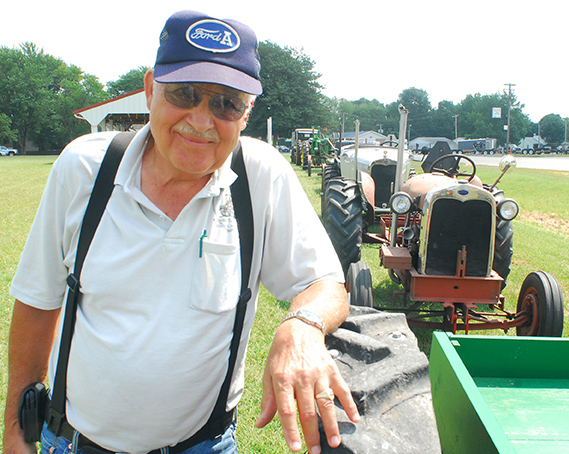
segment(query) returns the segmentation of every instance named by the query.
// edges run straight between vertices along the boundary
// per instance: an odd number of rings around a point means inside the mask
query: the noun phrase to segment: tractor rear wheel
[[[349,264],[360,261],[361,253],[363,223],[362,214],[363,210],[361,193],[358,185],[355,180],[343,177],[337,177],[329,180],[325,195],[325,215],[323,219],[323,223],[339,258],[345,275],[348,273]]]
[[[373,307],[372,278],[369,266],[365,263],[359,261],[350,265],[348,270],[346,282],[349,304],[354,306]]]
[[[517,307],[517,313],[524,312],[529,316],[529,322],[523,326],[517,327],[517,335],[522,336],[533,336],[556,337],[562,336],[564,314],[563,299],[560,285],[554,276],[542,271],[530,273],[525,279],[520,290]]]

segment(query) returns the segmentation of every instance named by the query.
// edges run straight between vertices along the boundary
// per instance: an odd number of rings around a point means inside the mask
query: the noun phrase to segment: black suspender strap
[[[79,237],[75,262],[73,273],[68,276],[67,281],[69,287],[65,311],[64,320],[57,366],[50,406],[47,415],[47,422],[50,430],[59,437],[61,425],[65,420],[67,369],[71,344],[76,317],[76,312],[80,296],[80,275],[84,260],[110,196],[114,188],[114,179],[124,152],[136,133],[119,133],[113,139],[107,150],[96,178],[83,220]]]
[[[240,142],[233,154],[231,167],[238,176],[234,183],[230,187],[233,205],[239,233],[241,262],[242,273],[241,278],[241,293],[237,304],[227,372],[212,413],[204,426],[189,439],[180,443],[174,448],[186,449],[204,441],[212,439],[225,432],[233,419],[233,409],[226,413],[226,405],[237,358],[238,351],[242,333],[247,305],[252,295],[249,286],[249,280],[252,262],[254,233],[253,222],[253,215],[249,185]]]
[[[237,357],[237,352],[239,347],[247,305],[252,296],[249,284],[253,252],[253,241],[254,237],[253,216],[249,185],[240,142],[232,159],[232,169],[239,175],[231,187],[232,201],[239,232],[242,275],[241,280],[241,292],[237,306],[232,339],[230,349],[230,355],[227,373],[218,398],[210,419],[218,418],[225,414],[225,409],[231,382]]]

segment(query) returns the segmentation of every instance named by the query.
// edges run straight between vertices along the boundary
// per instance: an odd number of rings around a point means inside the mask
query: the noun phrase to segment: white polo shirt
[[[226,373],[241,274],[238,235],[229,188],[236,176],[230,168],[231,157],[212,177],[209,183],[196,195],[173,222],[140,191],[141,159],[150,131],[148,125],[140,131],[126,151],[115,180],[116,185],[86,259],[81,276],[82,294],[69,361],[67,392],[67,416],[70,424],[91,440],[110,450],[143,453],[189,438],[208,420]],[[330,241],[289,164],[275,149],[256,139],[241,138],[252,198],[255,235],[250,287],[253,295],[247,311],[236,369],[227,407],[233,409],[242,394],[244,356],[254,316],[261,281],[276,298],[290,301],[311,283],[327,278],[343,282],[342,271]],[[54,165],[10,291],[13,297],[39,309],[57,309],[65,302],[66,279],[73,266],[81,221],[102,157],[115,133],[102,133],[80,137],[67,146]],[[59,346],[59,338],[51,354],[49,379],[52,384]]]

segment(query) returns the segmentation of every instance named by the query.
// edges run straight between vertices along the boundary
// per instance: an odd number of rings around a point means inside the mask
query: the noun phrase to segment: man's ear
[[[152,100],[154,93],[154,83],[153,70],[149,69],[146,73],[144,77],[144,86],[147,103],[147,107],[150,111],[150,105],[151,107]]]
[[[243,119],[242,120],[241,128],[240,131],[242,131],[246,128],[248,121],[250,115],[254,105],[254,98],[251,102],[250,100],[250,104]]]

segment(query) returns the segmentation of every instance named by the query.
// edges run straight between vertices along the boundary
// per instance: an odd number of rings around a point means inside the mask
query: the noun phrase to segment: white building
[[[519,143],[520,148],[523,149],[530,149],[541,148],[546,145],[546,143],[540,136],[536,135],[532,136],[534,137],[524,137]]]
[[[119,130],[124,131],[136,125],[143,125],[147,123],[149,118],[149,111],[146,104],[146,97],[143,88],[133,92],[122,95],[109,100],[80,109],[73,112],[74,116],[80,120],[84,120],[90,124],[92,132],[111,130]]]
[[[359,144],[376,144],[378,145],[387,140],[392,140],[387,136],[375,131],[359,131]],[[342,141],[355,141],[355,132],[345,132],[342,137]],[[338,139],[338,135],[336,133],[334,139],[336,140]]]

